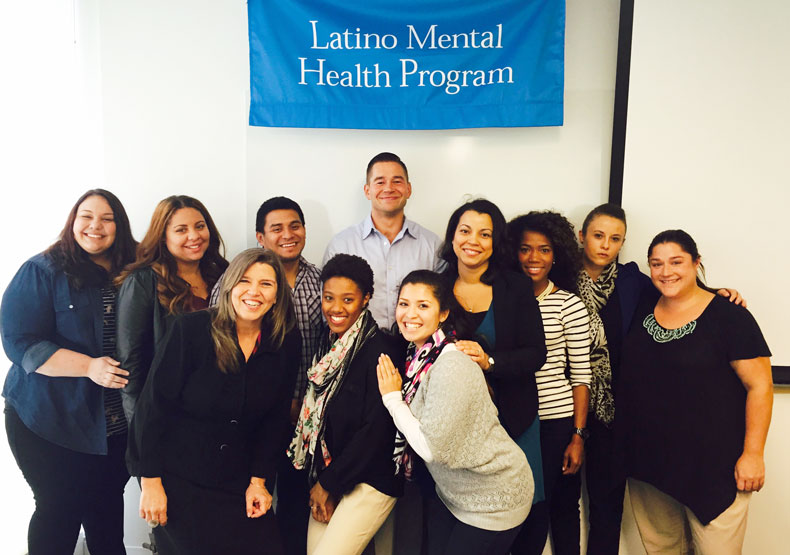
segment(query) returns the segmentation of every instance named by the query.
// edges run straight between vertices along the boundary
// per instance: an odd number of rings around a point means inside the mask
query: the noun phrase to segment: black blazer
[[[518,438],[527,429],[537,416],[538,402],[535,374],[545,362],[546,350],[542,319],[530,278],[520,273],[506,270],[498,272],[492,284],[496,345],[492,352],[486,351],[495,361],[493,369],[486,374],[494,390],[500,421],[513,439]]]
[[[318,472],[318,482],[338,500],[360,483],[366,483],[386,495],[397,496],[402,494],[402,479],[395,476],[395,467],[392,459],[396,429],[392,419],[382,401],[379,389],[376,369],[379,355],[385,353],[389,355],[398,369],[403,367],[404,351],[397,340],[378,330],[358,352],[347,370],[342,384],[330,401],[325,414],[327,420],[325,437],[332,460],[329,466]]]
[[[271,490],[277,461],[285,451],[290,404],[300,357],[301,338],[297,328],[288,333],[281,348],[277,350],[267,343],[267,329],[263,330],[261,343],[246,363],[239,348],[240,371],[224,374],[218,369],[210,332],[211,311],[199,311],[177,317],[157,354],[131,422],[127,462],[131,475],[166,478],[171,474],[200,485],[233,491],[245,489],[251,476],[264,477]]]

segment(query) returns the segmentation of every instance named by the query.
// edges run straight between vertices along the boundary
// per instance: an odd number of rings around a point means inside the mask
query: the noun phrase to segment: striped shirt
[[[116,321],[115,304],[117,292],[113,286],[107,285],[101,289],[103,309],[102,344],[102,355],[115,357],[116,333]],[[125,433],[127,429],[127,422],[123,412],[121,396],[119,389],[103,388],[105,419],[108,437],[120,433]]]
[[[543,420],[561,418],[573,416],[573,403],[572,388],[581,385],[589,387],[591,380],[591,370],[589,356],[591,339],[590,334],[589,315],[583,302],[575,295],[564,290],[558,290],[549,294],[539,303],[546,341],[547,355],[545,364],[535,373],[539,400],[539,418]],[[565,372],[569,367],[569,377]]]

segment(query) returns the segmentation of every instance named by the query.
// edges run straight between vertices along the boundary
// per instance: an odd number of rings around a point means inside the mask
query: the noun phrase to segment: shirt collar
[[[410,220],[404,215],[404,223],[396,238],[397,239],[408,233],[412,238],[418,238],[419,234],[419,227],[414,222]],[[368,214],[361,224],[360,230],[362,239],[366,239],[373,231],[378,232],[373,223],[371,214]]]

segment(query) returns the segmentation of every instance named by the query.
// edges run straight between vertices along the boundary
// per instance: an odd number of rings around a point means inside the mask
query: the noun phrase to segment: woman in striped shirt
[[[589,316],[585,306],[576,294],[576,278],[581,267],[581,257],[576,242],[572,224],[558,212],[533,212],[517,217],[508,224],[508,234],[516,252],[519,267],[531,279],[542,316],[547,352],[546,362],[536,374],[539,403],[541,445],[546,500],[543,507],[536,506],[525,523],[524,543],[518,546],[518,553],[542,553],[550,527],[552,531],[553,552],[557,555],[569,553],[578,554],[580,542],[579,517],[580,477],[579,470],[583,461],[591,374],[589,358],[590,345]]]

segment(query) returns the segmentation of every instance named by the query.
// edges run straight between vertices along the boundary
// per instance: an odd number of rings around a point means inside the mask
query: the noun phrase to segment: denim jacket
[[[6,355],[13,363],[6,378],[2,394],[28,428],[40,437],[57,445],[88,454],[107,454],[103,389],[86,377],[49,377],[35,372],[61,347],[93,357],[101,356],[102,345],[103,307],[100,288],[90,286],[77,291],[70,286],[66,274],[56,268],[48,256],[40,253],[23,264],[6,289],[0,307],[0,333]]]

